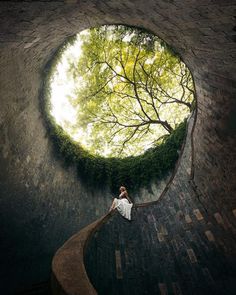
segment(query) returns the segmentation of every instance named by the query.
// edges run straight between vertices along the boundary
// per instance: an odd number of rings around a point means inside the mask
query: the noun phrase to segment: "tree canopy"
[[[78,36],[81,41],[81,52],[77,60],[68,59],[69,63],[68,77],[74,80],[74,85],[73,93],[67,98],[76,110],[76,123],[68,124],[68,132],[78,137],[79,142],[94,155],[101,155],[109,157],[124,157],[141,154],[146,150],[161,143],[188,115],[191,109],[194,98],[194,90],[191,74],[185,64],[156,36],[140,29],[118,25],[116,26],[104,26],[87,30]]]

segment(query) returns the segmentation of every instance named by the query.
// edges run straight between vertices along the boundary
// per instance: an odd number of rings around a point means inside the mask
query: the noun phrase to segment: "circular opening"
[[[92,154],[108,157],[115,156],[119,157],[136,156],[161,143],[166,136],[170,135],[177,126],[189,115],[194,97],[193,84],[190,72],[184,63],[169,49],[165,43],[156,36],[139,29],[123,26],[113,26],[109,25],[85,30],[77,35],[72,45],[68,46],[58,62],[51,78],[51,114],[59,125],[78,143]]]
[[[55,145],[63,155],[68,163],[76,163],[80,175],[87,181],[100,184],[118,185],[122,183],[136,188],[151,182],[153,178],[159,178],[172,168],[178,157],[178,153],[185,135],[186,119],[194,106],[194,89],[191,73],[183,62],[167,44],[156,36],[142,29],[120,25],[106,25],[96,28],[88,29],[70,38],[59,50],[51,62],[45,85],[45,108],[50,131],[53,136]]]

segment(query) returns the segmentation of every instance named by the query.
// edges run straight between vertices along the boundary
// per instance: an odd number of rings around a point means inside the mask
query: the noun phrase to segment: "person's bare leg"
[[[115,200],[113,200],[112,204],[109,210],[110,213],[113,209],[114,211],[115,204]]]

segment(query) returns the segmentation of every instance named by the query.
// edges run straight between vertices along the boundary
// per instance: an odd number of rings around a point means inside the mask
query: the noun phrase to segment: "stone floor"
[[[191,145],[190,134],[193,122],[191,118],[185,147],[180,165],[172,183],[166,193],[153,205],[134,208],[132,214],[132,221],[127,221],[116,212],[93,236],[88,244],[85,256],[85,264],[88,275],[99,295],[145,295],[163,294],[202,295],[227,295],[236,294],[236,256],[235,217],[233,213],[227,218],[220,212],[212,210],[207,211],[199,201],[189,181],[191,161]]]

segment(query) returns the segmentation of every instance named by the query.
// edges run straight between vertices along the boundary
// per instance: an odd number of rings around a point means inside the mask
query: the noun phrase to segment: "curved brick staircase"
[[[209,295],[230,295],[236,294],[235,284],[236,270],[235,215],[234,209],[227,216],[212,204],[206,210],[200,201],[195,187],[191,181],[191,166],[192,160],[191,137],[193,126],[193,117],[189,122],[186,143],[176,173],[159,200],[148,204],[136,205],[132,213],[132,221],[127,221],[117,213],[102,218],[82,231],[82,238],[76,235],[63,246],[54,257],[53,266],[53,275],[54,294],[83,295],[91,294],[110,295],[152,295],[156,294]]]
[[[210,211],[205,210],[199,200],[195,190],[190,181],[191,155],[191,138],[192,120],[189,127],[185,148],[176,174],[170,185],[159,201],[153,204],[136,208],[132,213],[133,219],[132,223],[116,214],[93,235],[86,249],[85,264],[88,276],[97,292],[102,295],[135,294],[139,295],[170,294],[196,294],[200,295],[207,294],[236,294],[234,279],[236,278],[235,259],[236,248],[235,237],[235,217],[232,210],[231,215],[226,217],[213,206]]]

